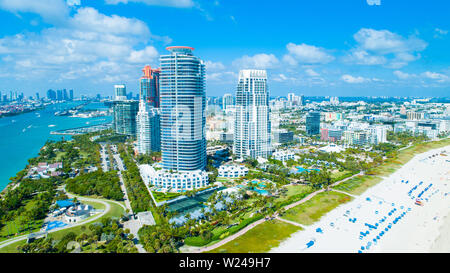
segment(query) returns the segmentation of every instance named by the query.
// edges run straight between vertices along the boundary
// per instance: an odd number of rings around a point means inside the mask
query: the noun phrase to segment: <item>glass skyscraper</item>
[[[153,69],[148,65],[143,68],[144,75],[140,79],[140,99],[143,100],[151,106],[159,108],[160,107],[159,86],[160,69]]]
[[[162,164],[164,169],[169,170],[182,171],[203,170],[206,166],[207,162],[206,149],[206,113],[205,76],[205,67],[204,62],[192,54],[193,48],[181,46],[174,46],[166,48],[171,54],[161,56],[160,91],[161,113],[161,142]]]
[[[136,128],[137,126],[136,121],[136,117],[138,112],[138,108],[139,104],[138,101],[126,100],[117,100],[113,102],[114,116],[113,128],[117,134],[122,134],[132,136],[136,136]]]
[[[320,113],[318,112],[308,112],[305,119],[306,125],[306,133],[309,135],[315,135],[320,134]]]
[[[124,84],[120,84],[118,85],[114,85],[115,100],[125,100],[127,99],[126,90],[126,86]]]
[[[160,151],[160,137],[161,133],[160,128],[160,113],[158,108],[160,104],[159,89],[159,77],[160,69],[152,69],[147,64],[142,71],[144,72],[144,76],[140,78],[140,93],[139,111],[137,115],[137,149],[139,154],[148,154],[156,151]]]
[[[248,157],[255,158],[262,157],[266,158],[272,153],[271,140],[270,109],[269,108],[268,98],[267,75],[265,70],[240,70],[235,102],[235,127],[233,153],[240,158],[244,158]]]
[[[160,116],[159,109],[151,106],[143,100],[141,99],[139,103],[139,111],[137,115],[137,149],[139,154],[148,154],[152,152],[160,151]]]

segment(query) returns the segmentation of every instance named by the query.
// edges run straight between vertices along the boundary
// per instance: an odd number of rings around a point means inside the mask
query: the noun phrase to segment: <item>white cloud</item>
[[[377,65],[384,64],[388,61],[387,60],[384,56],[377,56],[369,54],[367,51],[358,49],[359,50],[353,50],[351,54],[345,58],[348,61],[353,62],[357,64],[364,65]]]
[[[415,74],[411,74],[407,73],[397,70],[393,72],[394,75],[398,77],[398,78],[403,80],[412,78],[416,76]]]
[[[309,68],[305,70],[305,73],[310,76],[313,77],[317,77],[321,75],[312,69],[310,68]]]
[[[370,81],[371,80],[360,76],[357,76],[355,77],[351,75],[345,74],[346,75],[342,75],[341,80],[345,81],[346,82],[351,84],[355,84],[362,83]]]
[[[276,67],[279,63],[279,60],[273,54],[269,54],[261,53],[262,54],[257,54],[253,56],[250,56],[246,55],[234,61],[233,60],[233,65],[239,68],[240,69],[268,69]]]
[[[391,32],[387,30],[379,30],[369,29],[363,28],[357,32],[354,36],[355,40],[360,44],[361,48],[369,50],[383,54],[396,53],[408,52],[421,51],[427,47],[427,43],[422,40],[412,36],[408,38],[405,38],[397,34]]]
[[[66,0],[67,5],[70,6],[77,6],[81,5],[81,0]]]
[[[313,64],[324,63],[328,63],[334,60],[335,58],[327,53],[325,49],[310,45],[304,44],[297,45],[293,43],[289,43],[286,47],[289,53],[283,57],[283,61],[291,65],[297,65],[298,63]]]
[[[448,34],[448,30],[444,30],[439,28],[435,28],[434,32],[435,32],[434,38],[442,38]]]
[[[14,74],[16,79],[27,78],[44,78],[51,82],[56,82],[64,80],[80,79],[98,82],[111,80],[115,77],[120,77],[125,80],[138,77],[140,70],[140,66],[147,64],[153,64],[157,61],[158,53],[154,46],[148,45],[151,34],[146,24],[139,20],[115,15],[107,16],[92,8],[79,8],[73,16],[69,18],[64,26],[45,29],[38,34],[28,33],[5,37],[0,39],[0,56],[5,62],[0,65],[0,75],[4,69]]]
[[[225,69],[225,67],[221,62],[217,62],[207,61],[205,63],[207,72],[208,71],[219,71]]]
[[[189,8],[194,6],[196,4],[191,0],[105,0],[106,3],[109,4],[115,5],[121,3],[126,4],[130,2],[141,3],[148,5],[159,6],[175,7],[180,8]]]
[[[437,28],[435,28],[435,32],[439,33],[440,34],[444,35],[448,34],[448,31],[446,30],[441,29]]]
[[[236,73],[232,71],[219,72],[211,73],[207,71],[206,74],[206,79],[207,81],[216,82],[223,84],[224,83],[231,84],[235,84],[237,81],[238,77],[237,73]]]
[[[285,74],[281,73],[282,74],[279,74],[272,79],[274,81],[279,82],[283,82],[288,80],[289,79]]]
[[[0,8],[7,11],[18,14],[23,13],[35,13],[40,15],[46,22],[53,23],[60,23],[66,20],[69,14],[69,9],[65,0],[0,0]]]
[[[149,63],[153,61],[158,57],[158,53],[156,49],[152,46],[148,46],[141,50],[136,50],[138,51],[133,50],[130,55],[128,59],[129,62],[134,63]]]
[[[449,79],[450,78],[446,75],[439,73],[427,71],[425,73],[424,71],[421,75],[426,78],[436,80],[439,82],[443,82]]]
[[[391,68],[399,68],[405,66],[410,62],[417,60],[421,57],[419,52],[425,50],[428,45],[426,42],[414,36],[406,38],[387,30],[378,30],[362,28],[353,36],[358,45],[346,59],[357,64],[368,65],[374,65],[381,64]]]
[[[91,32],[112,34],[116,34],[145,35],[147,38],[150,32],[147,26],[144,22],[137,19],[122,17],[117,15],[113,15],[109,16],[99,13],[95,8],[80,8],[74,16],[70,23],[72,27],[78,30]]]
[[[366,0],[368,5],[377,5],[377,6],[381,5],[381,0]]]

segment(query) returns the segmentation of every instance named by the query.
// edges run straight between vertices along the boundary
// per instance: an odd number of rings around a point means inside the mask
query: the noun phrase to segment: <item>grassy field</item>
[[[270,249],[279,245],[281,241],[285,240],[287,238],[293,233],[301,229],[300,227],[277,220],[271,220],[258,225],[241,236],[230,242],[209,252],[214,253],[261,253],[269,251]]]
[[[317,221],[324,215],[338,206],[342,204],[352,200],[353,198],[345,194],[337,192],[329,191],[331,192],[323,192],[316,195],[308,201],[286,211],[282,218],[302,224],[306,225],[310,225]]]
[[[412,159],[416,155],[434,149],[450,145],[450,140],[448,138],[440,141],[428,142],[414,145],[398,152],[398,156],[394,159],[387,161],[380,166],[375,169],[374,175],[369,175],[356,177],[340,184],[334,187],[335,189],[345,191],[355,195],[359,195],[366,191],[369,188],[373,186],[383,180],[383,177],[386,177],[393,173]]]
[[[173,199],[177,197],[183,195],[179,193],[167,193],[152,191],[152,194],[155,199],[156,202],[160,202]]]
[[[301,199],[305,196],[314,191],[311,186],[303,185],[290,185],[285,187],[287,191],[285,196],[281,195],[279,195],[281,196],[274,201],[279,202],[283,202],[289,199],[293,202],[294,202]]]
[[[48,236],[53,238],[59,240],[66,234],[70,232],[74,232],[77,236],[83,232],[90,233],[89,227],[93,222],[86,224],[66,229],[51,233],[48,234]],[[103,216],[96,221],[97,222],[101,221],[101,219],[108,217],[119,217],[123,215],[124,209],[119,205],[113,202],[102,199],[102,201],[108,202],[111,207],[109,211]],[[25,244],[26,239],[19,241],[4,247],[0,249],[0,253],[17,253],[17,246]],[[104,208],[104,204],[98,203],[97,202],[99,209]],[[95,203],[91,202],[83,201],[83,203]]]
[[[344,191],[354,195],[359,195],[366,191],[369,188],[373,186],[379,182],[382,181],[382,177],[373,175],[365,175],[361,176],[358,176],[342,183],[332,188],[335,188],[333,189]]]
[[[39,231],[42,225],[43,220],[38,220],[29,225],[23,222],[28,222],[28,218],[24,215],[33,208],[38,200],[30,200],[26,201],[23,212],[22,212],[17,216],[13,219],[5,223],[0,230],[0,242],[6,240],[7,236],[11,236],[13,235],[17,236],[34,232]]]

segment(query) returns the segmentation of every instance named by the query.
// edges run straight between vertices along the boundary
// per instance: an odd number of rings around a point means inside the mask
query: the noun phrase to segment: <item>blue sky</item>
[[[239,70],[247,68],[267,69],[269,77],[269,88],[272,96],[284,96],[291,92],[307,95],[354,96],[448,96],[450,88],[450,2],[445,0],[424,1],[412,0],[320,0],[311,1],[216,0],[0,0],[0,92],[15,90],[30,95],[36,92],[44,93],[48,89],[73,88],[77,94],[96,94],[113,95],[113,84],[126,83],[128,91],[137,92],[139,78],[144,65],[158,66],[160,54],[166,54],[165,46],[174,45],[187,45],[195,48],[194,53],[207,63],[207,95],[216,96],[229,92],[234,94]]]

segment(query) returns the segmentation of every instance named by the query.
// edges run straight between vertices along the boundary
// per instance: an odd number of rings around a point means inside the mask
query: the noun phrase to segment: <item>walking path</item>
[[[224,239],[212,245],[206,247],[194,248],[190,248],[189,251],[191,253],[197,253],[206,252],[212,250],[221,246],[235,239],[244,234],[249,230],[262,223],[267,219],[263,218],[249,225],[235,234],[231,235]],[[304,198],[294,203],[288,205],[284,207],[284,211],[294,207],[299,205],[309,200],[319,193],[326,191],[328,189],[321,189],[310,194]],[[365,173],[361,172],[351,176],[342,180],[335,182],[328,187],[332,187],[349,180],[357,176],[363,175]],[[297,223],[294,224],[298,226],[301,225]],[[285,222],[291,222],[286,220]]]
[[[331,190],[337,192],[347,195],[348,195],[355,198],[358,196],[349,193],[347,192],[342,191],[334,189]]]
[[[249,225],[235,234],[231,235],[215,244],[211,245],[212,246],[202,247],[194,250],[190,253],[197,253],[206,252],[212,250],[225,244],[244,234],[249,230],[258,225],[266,221],[265,217]]]
[[[298,226],[304,229],[306,228],[305,226],[299,223],[298,223],[288,220],[281,218],[278,216],[277,215],[276,219],[282,221],[293,225]]]

